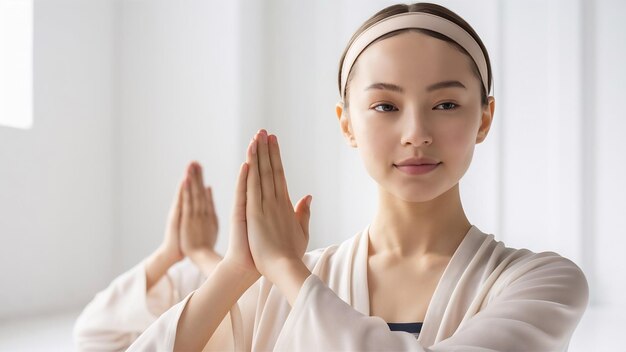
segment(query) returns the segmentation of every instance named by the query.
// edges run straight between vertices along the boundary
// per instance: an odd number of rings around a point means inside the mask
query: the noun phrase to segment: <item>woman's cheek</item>
[[[381,139],[377,137],[376,131],[372,130],[365,130],[360,134],[360,138],[357,139],[357,145],[361,153],[365,159],[378,159],[379,155],[384,152],[383,148],[381,144]]]
[[[455,134],[454,151],[455,155],[457,155],[459,159],[459,165],[464,174],[469,167],[471,163],[473,156],[475,145],[475,136],[474,136],[466,130]]]
[[[365,126],[360,126],[355,129],[357,146],[365,167],[370,175],[376,180],[384,172],[381,166],[387,163],[390,156],[389,143],[389,138],[391,137],[386,130],[378,127],[374,124],[368,124]]]
[[[379,122],[374,119],[370,118],[364,118],[364,119],[353,124],[357,144],[359,148],[370,149],[375,149],[375,144],[381,131],[381,127]]]
[[[464,149],[470,139],[470,135],[466,127],[462,126],[447,126],[445,130],[440,134],[440,142],[445,146],[451,149],[456,150]]]
[[[449,129],[443,134],[439,136],[439,146],[445,155],[441,155],[450,162],[450,165],[457,165],[461,168],[465,168],[471,160],[473,154],[474,140],[466,128],[458,128],[454,127]]]

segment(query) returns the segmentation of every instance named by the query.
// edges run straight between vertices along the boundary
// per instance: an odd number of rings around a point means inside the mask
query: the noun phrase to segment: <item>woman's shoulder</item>
[[[520,248],[508,246],[503,242],[497,240],[490,235],[495,246],[493,251],[494,255],[498,257],[499,261],[507,263],[506,267],[510,271],[527,271],[535,268],[547,266],[556,267],[569,270],[576,273],[580,276],[584,277],[584,273],[578,264],[569,258],[555,251],[536,251],[526,248]]]
[[[516,260],[512,261],[507,267],[507,281],[512,282],[520,279],[523,275],[527,280],[531,277],[543,276],[544,277],[559,277],[563,282],[567,282],[571,289],[581,292],[588,292],[588,283],[585,275],[581,267],[571,259],[554,251],[543,251],[535,252],[531,250],[523,248],[522,249],[510,248],[512,255],[517,255]]]
[[[484,253],[482,252],[486,277],[490,276],[495,280],[493,287],[493,293],[518,285],[522,287],[540,282],[558,284],[577,294],[573,295],[578,297],[582,305],[586,305],[589,287],[585,274],[579,265],[569,258],[554,251],[534,251],[527,248],[508,247],[504,242],[496,240],[494,235],[482,233]]]
[[[473,242],[476,249],[476,255],[482,255],[491,257],[492,264],[505,264],[510,267],[515,266],[523,266],[533,262],[536,265],[551,263],[559,263],[560,265],[572,267],[582,272],[579,266],[572,260],[554,251],[536,251],[526,248],[521,248],[509,246],[504,242],[496,239],[495,235],[484,232],[474,225],[468,234],[473,238],[464,239]],[[471,247],[470,243],[466,248]]]

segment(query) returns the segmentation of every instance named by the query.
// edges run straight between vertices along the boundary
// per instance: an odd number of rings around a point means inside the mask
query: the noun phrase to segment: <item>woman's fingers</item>
[[[268,143],[268,136],[266,131],[262,129],[259,134],[257,140],[260,142],[257,149],[261,189],[261,198],[262,202],[270,201],[275,199],[274,179],[271,162],[270,161]]]
[[[195,171],[196,169],[195,176],[196,186],[198,198],[196,204],[198,204],[197,213],[203,214],[207,214],[208,208],[208,199],[206,198],[206,194],[204,185],[203,176],[203,171],[201,166],[199,163],[195,163]]]
[[[246,222],[246,202],[248,173],[249,169],[248,164],[245,162],[241,166],[237,180],[233,216],[233,220],[235,221]]]
[[[283,166],[278,143],[276,135],[270,135],[268,138],[269,144],[269,148],[270,160],[273,173],[273,178],[275,189],[275,194],[278,199],[283,199],[286,197],[289,201],[286,179]]]
[[[197,164],[194,162],[191,167],[191,171],[190,184],[191,193],[192,213],[196,214],[201,212],[201,199],[202,193],[198,186],[198,171]]]
[[[184,191],[185,181],[187,178],[186,176],[180,182],[174,199],[169,212],[168,217],[168,222],[171,227],[177,229],[180,225],[180,219],[182,208],[182,199]]]
[[[191,177],[188,177],[184,180],[183,184],[182,207],[181,214],[182,218],[181,222],[189,218],[192,213],[193,209],[192,199],[191,192]]]
[[[247,158],[247,201],[249,206],[261,206],[261,194],[260,179],[258,167],[258,141],[254,137],[248,146],[246,160]]]
[[[206,188],[206,202],[207,212],[216,222],[216,215],[214,203],[213,198],[212,189],[210,186]]]
[[[305,236],[305,239],[308,245],[309,235],[309,226],[311,211],[310,207],[312,196],[308,195],[300,199],[300,201],[296,204],[295,209],[295,216],[301,227]]]

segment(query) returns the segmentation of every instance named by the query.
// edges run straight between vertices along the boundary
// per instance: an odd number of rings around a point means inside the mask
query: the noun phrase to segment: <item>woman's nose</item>
[[[404,145],[410,144],[411,145],[418,146],[432,144],[432,136],[427,121],[426,122],[427,116],[422,112],[408,112],[403,116],[401,144]]]

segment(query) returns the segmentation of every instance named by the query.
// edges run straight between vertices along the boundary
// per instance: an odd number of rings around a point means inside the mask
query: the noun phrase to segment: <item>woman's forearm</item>
[[[216,267],[219,262],[224,258],[213,250],[199,250],[189,255],[190,259],[199,269],[204,275],[204,276],[209,277]]]
[[[178,322],[174,347],[175,351],[197,351],[202,350],[227,313],[248,288],[258,279],[259,275],[251,274],[226,261],[222,260],[215,268],[211,274],[198,290],[192,295],[185,307]]]
[[[311,275],[310,271],[301,260],[297,259],[295,260],[277,260],[266,277],[275,285],[276,285],[286,298],[291,306],[293,306],[301,288],[305,280]]]
[[[169,268],[177,262],[177,259],[172,257],[168,255],[166,251],[162,250],[159,248],[147,258],[145,267],[146,275],[146,292],[148,292],[165,274]]]

